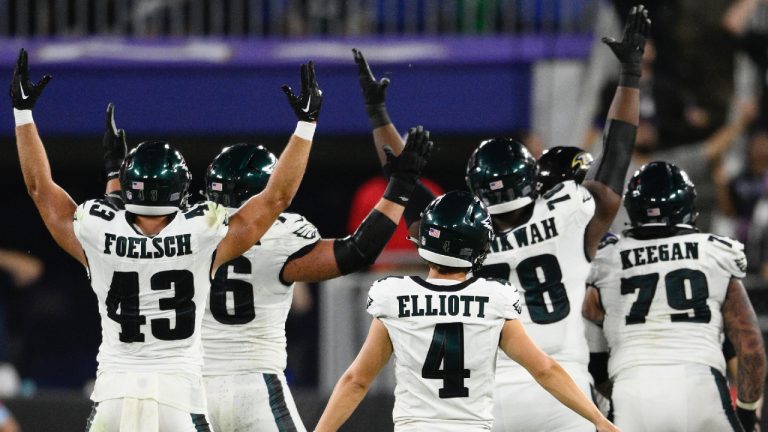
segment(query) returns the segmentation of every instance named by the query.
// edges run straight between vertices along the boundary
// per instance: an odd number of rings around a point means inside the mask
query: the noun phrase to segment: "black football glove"
[[[28,53],[22,48],[20,51],[10,88],[10,95],[13,107],[18,110],[32,110],[38,98],[48,83],[53,77],[47,74],[36,84],[29,79],[28,60]]]
[[[353,53],[354,59],[358,67],[358,76],[361,88],[363,92],[366,110],[373,129],[390,124],[391,122],[387,112],[385,102],[386,94],[386,90],[391,81],[387,78],[383,78],[377,81],[374,76],[367,61],[360,50],[353,48]]]
[[[418,179],[429,159],[434,146],[433,142],[429,140],[431,134],[420,125],[410,129],[404,148],[399,156],[395,156],[391,148],[387,146],[383,147],[387,160],[385,169],[390,175],[388,187],[384,194],[384,198],[404,206],[408,203],[411,194],[417,183]]]
[[[106,111],[105,124],[105,131],[102,143],[104,154],[104,166],[107,180],[116,179],[119,175],[119,171],[122,163],[127,153],[127,147],[126,134],[124,129],[117,129],[114,117],[114,112],[115,108],[113,103],[109,103]]]
[[[757,422],[756,410],[748,410],[737,406],[736,410],[737,416],[745,432],[752,432],[755,430],[755,426]]]
[[[620,86],[638,88],[641,74],[641,63],[645,46],[645,42],[650,30],[651,22],[648,16],[648,12],[643,5],[637,5],[632,8],[627,19],[622,41],[617,41],[613,38],[603,36],[602,40],[612,51],[617,58],[621,63],[621,69]]]
[[[292,89],[287,85],[283,85],[282,89],[288,98],[289,102],[299,121],[312,122],[317,121],[321,107],[323,95],[317,83],[315,74],[314,63],[311,61],[306,64],[301,64],[301,92],[299,96],[294,95]]]

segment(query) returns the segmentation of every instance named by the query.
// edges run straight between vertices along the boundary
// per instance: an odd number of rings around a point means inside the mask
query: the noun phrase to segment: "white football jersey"
[[[393,417],[396,426],[419,424],[473,425],[490,428],[493,421],[492,415],[495,362],[502,327],[507,319],[518,319],[520,304],[516,289],[505,281],[479,278],[471,278],[463,282],[430,279],[426,281],[418,277],[393,277],[378,280],[370,289],[367,310],[371,315],[381,320],[387,329],[394,348],[396,383]]]
[[[663,238],[644,239],[632,238],[631,231],[624,232],[629,236],[604,241],[596,257],[588,282],[599,289],[602,303],[606,313],[603,327],[610,348],[609,373],[613,378],[626,368],[642,365],[671,365],[689,363],[704,364],[725,372],[725,361],[722,353],[723,321],[721,310],[731,277],[741,278],[745,275],[746,263],[742,244],[732,239],[691,231]]]
[[[587,367],[589,356],[581,310],[585,292],[585,283],[591,264],[586,258],[584,236],[585,230],[595,211],[595,203],[588,190],[572,181],[567,181],[557,185],[550,191],[536,200],[531,218],[521,226],[505,233],[498,232],[480,274],[506,279],[520,288],[522,308],[521,319],[529,335],[541,349],[559,362],[577,363]],[[511,383],[533,380],[524,368],[500,351],[496,379]]]
[[[105,200],[89,200],[77,207],[74,222],[74,231],[86,255],[91,286],[97,297],[102,329],[102,340],[97,358],[99,372],[118,372],[187,373],[200,376],[203,361],[200,328],[210,285],[210,273],[214,251],[227,232],[227,214],[224,208],[210,202],[201,203],[184,212],[179,211],[160,233],[152,237],[141,234],[130,220],[132,215],[113,206]]]
[[[282,270],[289,257],[320,240],[317,229],[303,217],[296,214],[282,213],[257,244],[241,256],[221,266],[217,272],[212,283],[210,300],[207,304],[203,321],[202,335],[205,354],[204,375],[224,375],[255,372],[281,374],[285,368],[287,359],[286,346],[285,323],[292,301],[294,285],[285,283],[282,279]]]

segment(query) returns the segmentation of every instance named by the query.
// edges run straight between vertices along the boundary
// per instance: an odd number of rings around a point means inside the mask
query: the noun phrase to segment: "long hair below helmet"
[[[461,191],[452,191],[438,197],[429,204],[422,215],[419,233],[418,253],[424,259],[435,264],[451,267],[466,268],[479,267],[489,250],[493,235],[493,231],[489,214],[486,208],[478,198],[467,192]]]
[[[181,153],[167,142],[163,141],[145,141],[130,151],[124,160],[120,170],[119,180],[121,187],[121,192],[127,211],[140,215],[155,216],[170,214],[186,206],[187,194],[191,178],[191,174]]]
[[[472,154],[467,164],[465,180],[469,188],[487,207],[491,214],[498,214],[513,211],[523,207],[533,202],[537,195],[536,189],[537,163],[522,143],[511,139],[497,138],[483,141],[480,145]]]

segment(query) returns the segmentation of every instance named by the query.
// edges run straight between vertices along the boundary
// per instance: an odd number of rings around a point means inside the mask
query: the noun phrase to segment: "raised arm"
[[[277,163],[265,189],[260,193],[250,198],[230,217],[228,233],[218,246],[212,269],[213,274],[220,265],[239,256],[256,243],[282,212],[288,207],[295,196],[304,174],[322,101],[322,92],[317,84],[313,62],[301,65],[301,92],[299,96],[294,95],[290,87],[284,85],[283,90],[298,119],[297,127]]]
[[[113,103],[109,103],[106,111],[105,122],[105,131],[102,142],[102,146],[104,153],[103,159],[104,165],[104,171],[107,183],[106,186],[106,194],[119,193],[120,189],[119,176],[119,171],[123,161],[127,153],[127,147],[126,134],[124,129],[117,129],[114,116],[115,108]]]
[[[595,199],[595,213],[586,230],[585,237],[586,252],[589,258],[594,257],[598,244],[611,225],[619,209],[626,175],[634,146],[637,127],[639,123],[639,85],[641,74],[641,63],[646,38],[650,28],[650,21],[647,16],[647,11],[641,4],[632,8],[629,15],[622,40],[618,41],[612,38],[603,38],[603,42],[607,44],[621,63],[621,73],[618,86],[609,109],[604,134],[602,152],[588,173],[583,185],[588,189]]]
[[[756,315],[744,287],[739,279],[731,278],[722,310],[725,330],[737,353],[738,365],[737,392],[737,414],[746,431],[753,430],[756,419],[756,412],[763,395],[766,372],[766,357],[762,335],[758,325]]]
[[[524,367],[540,385],[562,403],[594,424],[599,432],[620,430],[605,418],[594,404],[583,392],[564,369],[557,362],[542,351],[529,337],[519,320],[508,320],[502,330],[500,346],[509,357]]]
[[[364,98],[366,111],[372,128],[372,132],[377,155],[383,168],[385,176],[389,179],[390,172],[386,150],[388,148],[396,157],[404,148],[403,140],[389,117],[386,106],[386,90],[391,81],[387,78],[376,80],[367,61],[360,50],[353,49],[353,55],[358,68],[358,78]],[[421,213],[436,196],[422,183],[418,182],[405,209],[403,215],[412,237],[418,237],[418,229]]]
[[[351,415],[360,403],[378,374],[387,363],[393,352],[392,344],[385,326],[378,318],[374,318],[365,342],[356,358],[337,383],[326,407],[315,429],[316,432],[330,432],[338,430]]]
[[[49,162],[42,142],[32,118],[32,110],[36,101],[52,77],[47,74],[36,84],[29,80],[27,51],[21,49],[15,70],[10,90],[16,125],[16,142],[23,178],[29,194],[36,206],[47,228],[58,245],[82,264],[86,266],[86,259],[81,246],[74,233],[73,222],[76,205],[68,193],[53,181]]]
[[[373,264],[394,232],[420,175],[430,156],[434,144],[429,139],[429,132],[419,126],[410,129],[404,150],[397,156],[389,149],[385,148],[391,173],[388,186],[383,196],[352,235],[339,239],[326,239],[319,241],[308,254],[289,260],[285,265],[282,272],[282,279],[286,282],[302,281],[311,282],[326,280],[362,269]]]

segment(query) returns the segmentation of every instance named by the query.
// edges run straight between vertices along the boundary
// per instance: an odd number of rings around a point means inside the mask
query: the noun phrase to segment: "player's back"
[[[521,319],[531,337],[541,349],[566,366],[571,362],[587,367],[588,353],[581,314],[581,308],[585,291],[584,285],[590,266],[585,254],[584,241],[585,230],[594,212],[594,201],[588,191],[571,180],[556,185],[552,190],[535,201],[533,213],[529,220],[519,227],[504,233],[497,232],[491,252],[485,262],[480,274],[508,279],[515,285],[520,287],[522,308]],[[500,351],[498,369],[500,378],[512,382],[532,380],[530,374]]]
[[[686,229],[667,236],[649,237],[634,229],[625,232],[625,237],[611,241],[599,250],[589,282],[599,289],[602,303],[606,311],[604,329],[610,348],[609,373],[614,376],[631,367],[645,365],[668,365],[696,363],[715,368],[724,374],[725,366],[722,351],[723,329],[722,306],[731,277],[743,277],[745,264],[742,244],[730,239]]]
[[[479,278],[472,278],[463,282],[434,279],[425,280],[415,277],[389,277],[376,282],[370,290],[367,311],[382,321],[387,329],[394,349],[396,381],[394,417],[396,429],[421,430],[455,430],[490,429],[493,419],[492,413],[495,364],[501,330],[506,319],[517,319],[520,307],[516,289],[504,281]]]
[[[219,242],[227,234],[226,213],[223,208],[207,201],[185,211],[172,214],[170,222],[155,236],[145,236],[135,228],[132,215],[105,200],[90,200],[77,207],[74,229],[87,257],[91,285],[97,297],[102,329],[102,341],[97,359],[99,364],[96,385],[92,398],[96,401],[122,397],[149,398],[192,412],[204,412],[205,402],[200,391],[202,359],[200,329],[204,307],[210,289],[210,271],[214,252]],[[179,390],[191,386],[195,387],[194,391]]]
[[[294,284],[284,281],[281,273],[285,264],[292,255],[299,253],[319,240],[317,229],[303,217],[296,214],[282,213],[257,244],[241,256],[221,266],[212,282],[210,301],[208,302],[203,320],[203,345],[205,349],[205,362],[203,371],[205,375],[224,375],[255,372],[281,374],[286,366],[286,347],[285,324],[292,300]]]

